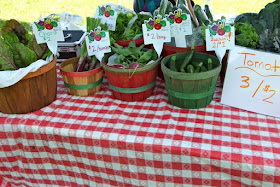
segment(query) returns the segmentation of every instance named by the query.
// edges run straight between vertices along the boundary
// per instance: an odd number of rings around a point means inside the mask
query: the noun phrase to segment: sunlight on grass
[[[112,1],[104,0],[94,0],[90,1],[86,0],[0,0],[0,19],[7,20],[12,18],[16,19],[20,21],[29,22],[35,21],[42,17],[46,16],[52,13],[60,14],[64,11],[68,12],[82,16],[84,20],[88,16],[93,16],[97,7],[104,4],[109,2],[122,5],[128,8],[132,9],[133,5],[133,0],[110,0]],[[261,9],[268,3],[274,0],[253,0],[249,1],[239,0],[212,0],[212,6],[213,14],[232,14],[237,15],[246,12],[257,12]],[[205,0],[194,0],[195,3],[202,5],[204,5]]]

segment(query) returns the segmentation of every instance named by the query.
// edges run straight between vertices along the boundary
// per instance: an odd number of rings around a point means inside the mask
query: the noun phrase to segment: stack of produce
[[[157,59],[157,54],[155,50],[150,49],[144,50],[144,44],[139,47],[136,47],[135,41],[131,41],[128,47],[123,47],[115,43],[111,47],[111,48],[114,53],[109,60],[110,63],[111,59],[112,59],[111,65],[118,68],[133,68],[142,67],[146,65],[147,63],[152,62]]]
[[[12,19],[7,21],[1,30],[0,45],[0,71],[7,70],[15,70],[29,66],[32,63],[40,59],[44,59],[48,56],[52,54],[48,48],[46,44],[37,44],[36,38],[27,31],[24,26],[14,19]]]
[[[213,66],[212,59],[208,57],[207,59],[202,59],[199,61],[197,61],[193,59],[193,55],[197,52],[194,51],[194,46],[192,46],[190,52],[186,54],[186,55],[183,61],[180,59],[178,60],[176,55],[172,55],[170,59],[166,65],[169,69],[176,72],[185,73],[197,73],[209,71],[213,69]]]
[[[274,52],[276,53],[280,53],[280,19],[279,21],[280,13],[280,2],[277,0],[275,2],[269,3],[258,13],[246,13],[239,15],[236,17],[234,25],[236,29],[236,44],[238,45],[255,49],[260,49],[266,51]]]
[[[143,37],[142,36],[142,25],[144,21],[144,20],[148,20],[151,16],[152,15],[137,13],[138,14],[129,12],[126,13],[120,12],[118,15],[116,22],[116,27],[115,31],[110,31],[110,40],[111,44],[115,43],[117,41],[123,41],[135,39]]]
[[[88,56],[86,42],[84,42],[82,47],[81,54],[79,59],[78,64],[76,68],[76,72],[90,71],[100,66],[100,63],[95,56]],[[91,39],[97,39],[101,37],[100,35],[95,35],[95,33],[94,32],[90,32],[92,31],[99,26],[100,26],[102,31],[107,31],[108,29],[108,28],[107,24],[101,24],[101,19],[99,19],[87,17],[87,32],[91,34],[90,35],[86,37],[89,37],[91,41]]]
[[[210,10],[208,5],[205,5],[203,9],[200,5],[196,4],[194,6],[192,5],[190,0],[185,1],[181,0],[178,0],[177,6],[173,6],[172,3],[167,0],[162,0],[159,8],[158,9],[154,11],[154,15],[161,15],[163,18],[165,15],[169,15],[170,12],[174,12],[176,10],[180,8],[182,11],[182,13],[190,14],[192,21],[193,34],[185,37],[186,39],[187,46],[199,46],[205,44],[205,41],[203,36],[203,32],[202,28],[204,28],[210,24],[213,20],[213,16]],[[168,44],[176,46],[175,45],[175,41],[173,39],[171,43]]]

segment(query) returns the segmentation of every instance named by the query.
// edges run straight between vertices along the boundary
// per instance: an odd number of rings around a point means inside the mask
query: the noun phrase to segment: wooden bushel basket
[[[160,61],[160,59],[158,59],[154,62],[143,67],[134,69],[135,68],[124,69],[111,67],[107,65],[108,58],[113,54],[108,54],[103,58],[102,63],[103,68],[107,76],[109,83],[109,87],[113,94],[114,98],[121,100],[130,102],[135,101],[139,101],[144,100],[152,95],[155,86],[157,73]]]
[[[63,77],[64,83],[68,91],[71,95],[84,96],[92,95],[100,90],[102,81],[103,79],[103,71],[101,65],[97,68],[89,71],[81,72],[75,72],[78,62],[80,57],[75,57],[66,60],[61,63],[60,67],[60,71]]]
[[[176,72],[171,70],[166,66],[172,55],[167,56],[162,60],[161,67],[164,76],[166,89],[168,94],[168,99],[172,105],[182,108],[191,109],[196,109],[205,107],[210,104],[213,98],[214,93],[215,93],[218,76],[221,70],[221,65],[217,57],[209,54],[195,52],[191,60],[198,62],[203,62],[206,67],[207,65],[207,59],[211,58],[213,62],[213,69],[205,72],[193,73],[186,73]],[[185,57],[186,57],[187,53],[176,53],[176,61],[184,61]]]
[[[37,71],[29,73],[18,82],[10,87],[0,88],[0,112],[8,114],[21,114],[33,112],[38,110],[52,103],[56,99],[57,89],[57,74],[56,63],[57,59],[55,57],[54,60],[42,67],[37,70]]]

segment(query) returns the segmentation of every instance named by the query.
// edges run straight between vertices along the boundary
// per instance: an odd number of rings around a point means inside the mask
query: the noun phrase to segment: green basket
[[[214,93],[216,89],[216,85],[218,76],[221,70],[221,65],[217,57],[207,54],[203,53],[195,52],[192,58],[192,61],[196,61],[200,62],[202,61],[207,68],[207,62],[208,58],[211,58],[213,63],[213,69],[209,71],[196,73],[185,73],[177,72],[173,71],[166,67],[166,65],[172,56],[176,54],[176,62],[183,61],[188,53],[179,53],[167,56],[162,60],[161,67],[164,76],[166,89],[168,94],[168,99],[172,105],[182,108],[191,109],[196,109],[205,107],[210,104],[213,98]]]

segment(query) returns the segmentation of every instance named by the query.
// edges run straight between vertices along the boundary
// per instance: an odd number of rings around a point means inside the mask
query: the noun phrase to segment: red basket
[[[120,100],[132,102],[133,101],[140,101],[145,99],[152,95],[155,84],[160,61],[160,59],[156,60],[154,63],[147,65],[143,67],[134,69],[135,68],[124,69],[107,66],[107,60],[111,54],[104,56],[102,62],[102,66],[105,72],[109,82],[109,87],[113,93],[113,97]]]
[[[116,43],[121,46],[126,47],[128,46],[131,41],[134,41],[132,40],[117,40]],[[144,39],[143,38],[139,38],[134,40],[136,44],[137,47],[142,46],[140,45],[144,44]]]

